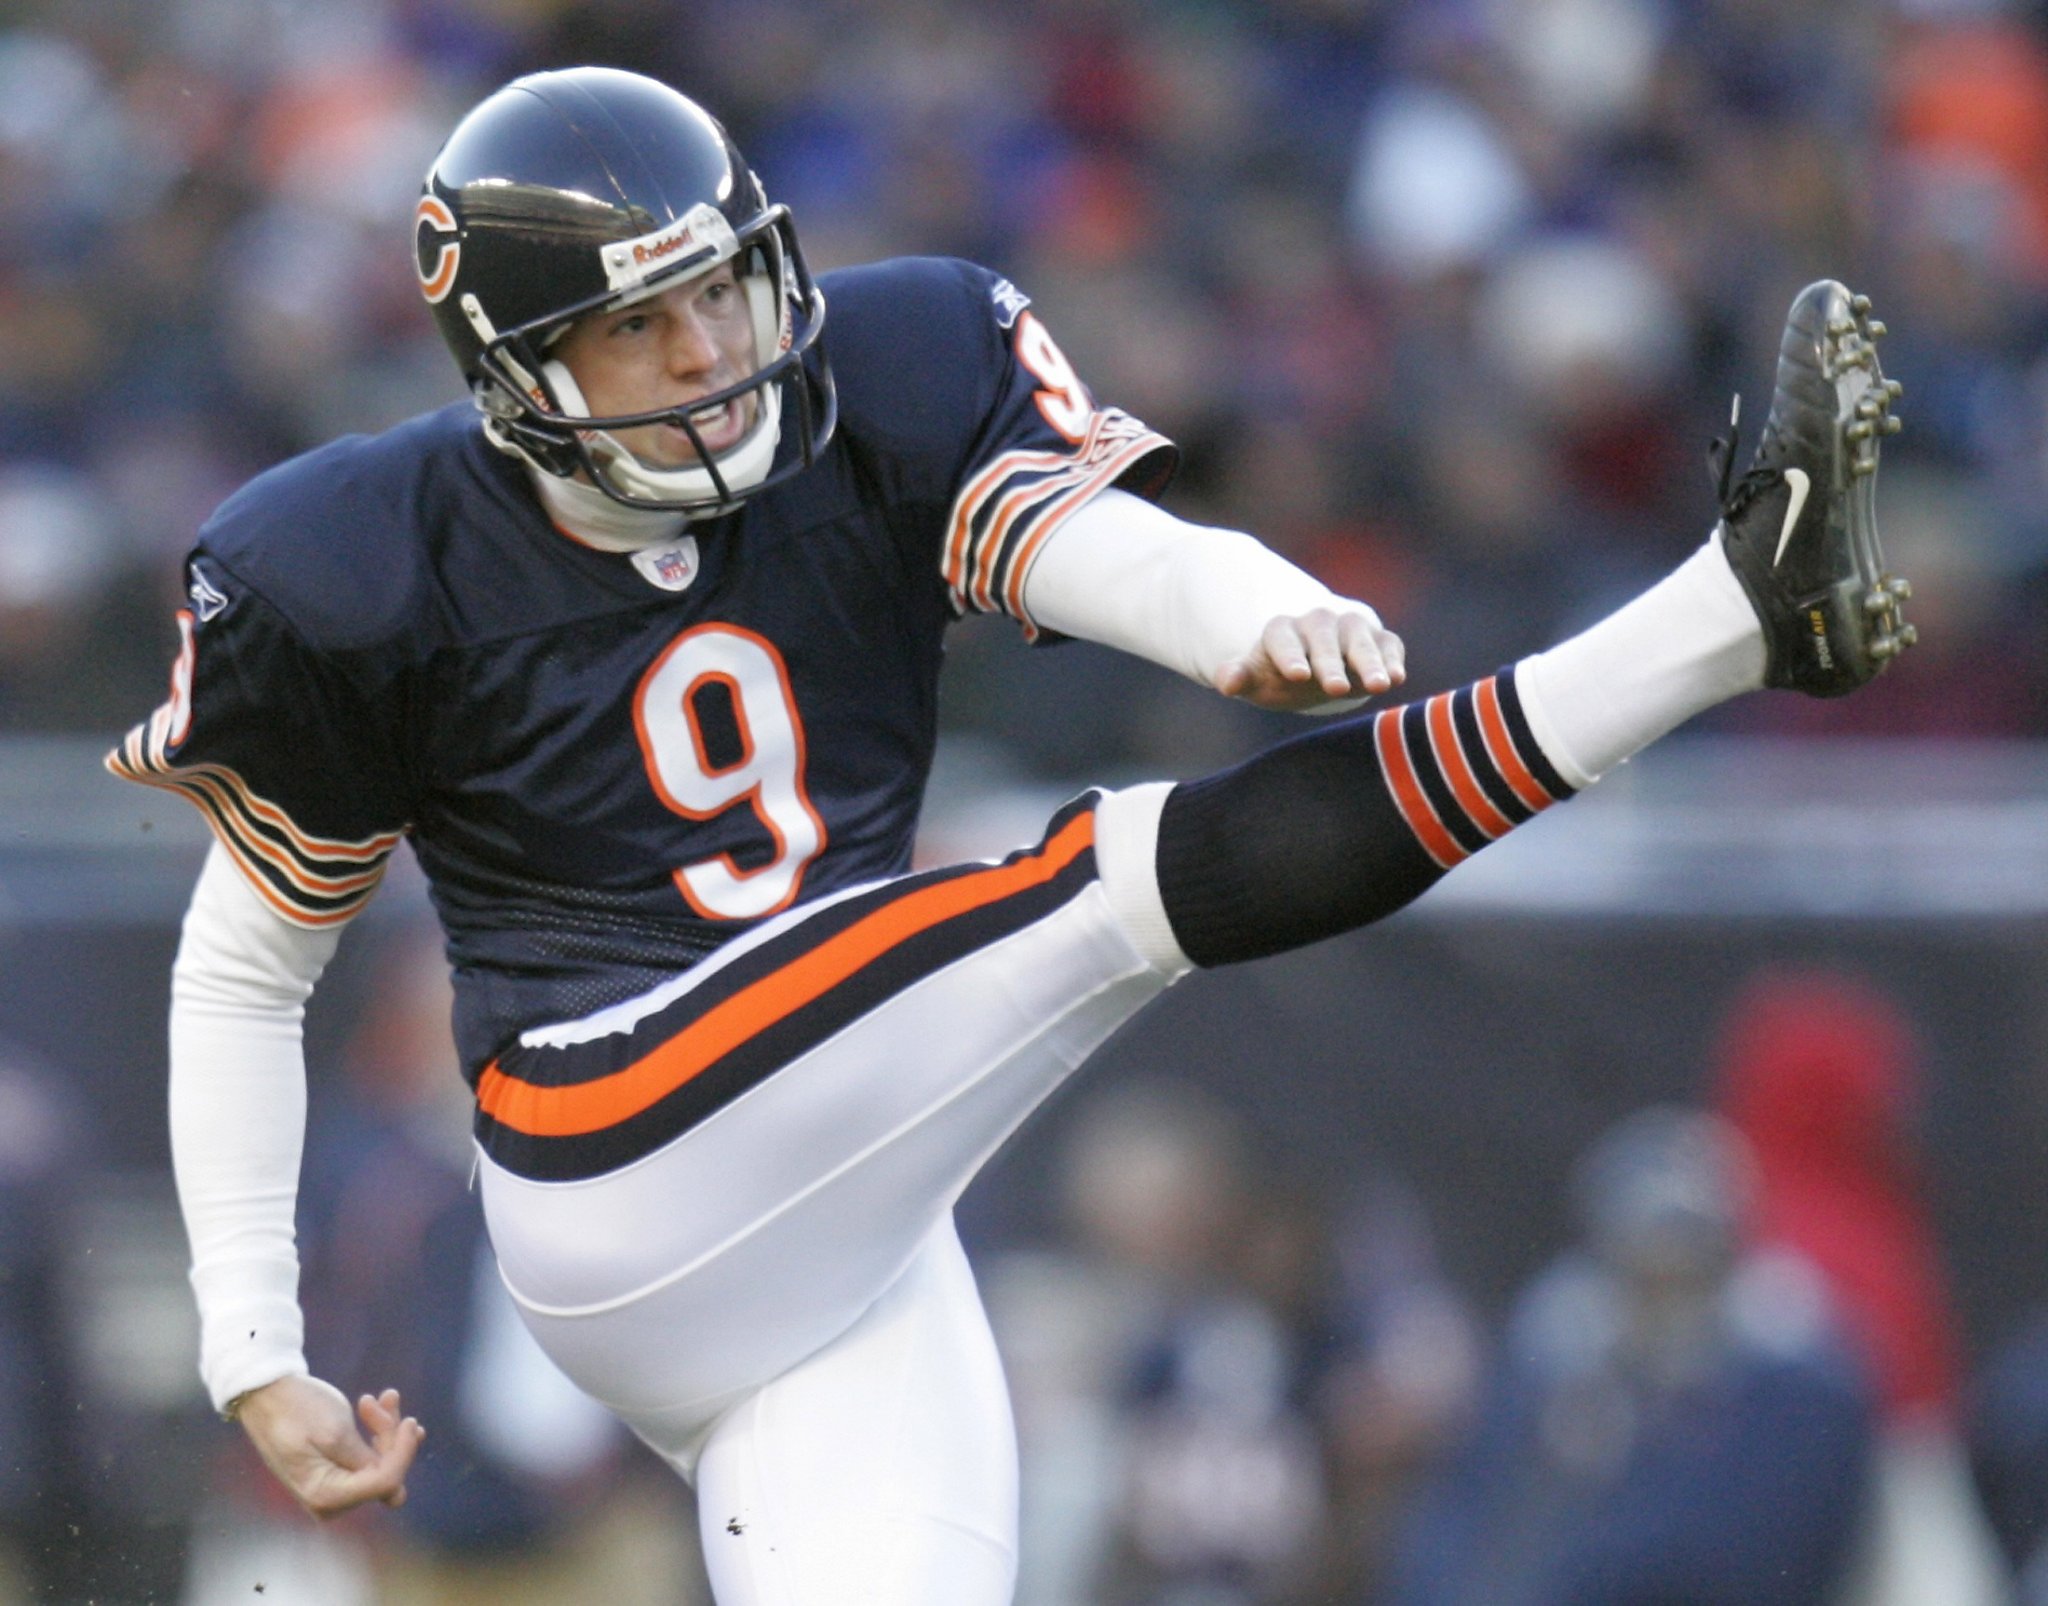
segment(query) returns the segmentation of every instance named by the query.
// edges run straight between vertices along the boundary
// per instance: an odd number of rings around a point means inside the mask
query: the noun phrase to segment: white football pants
[[[1188,968],[1166,930],[1152,869],[1162,785],[1102,796],[1096,807],[1096,880],[1043,918],[920,977],[643,1159],[586,1180],[536,1181],[481,1159],[483,1204],[505,1281],[536,1337],[559,1366],[696,1484],[709,1571],[720,1606],[1005,1606],[1016,1571],[1016,1455],[1009,1403],[992,1337],[950,1216],[953,1203],[993,1151],[1113,1031]],[[830,899],[779,916],[657,994],[664,1009],[727,955],[801,929]],[[654,996],[548,1032],[571,1040],[629,1027],[656,1005]]]

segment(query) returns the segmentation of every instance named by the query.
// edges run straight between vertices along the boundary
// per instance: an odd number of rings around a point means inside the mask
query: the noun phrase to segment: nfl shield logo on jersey
[[[695,580],[699,565],[697,541],[694,536],[685,536],[679,540],[635,553],[632,559],[634,565],[651,584],[668,591],[677,592],[684,590]]]

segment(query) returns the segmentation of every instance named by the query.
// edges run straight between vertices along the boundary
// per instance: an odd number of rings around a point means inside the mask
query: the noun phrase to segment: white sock
[[[1516,682],[1533,735],[1565,779],[1580,788],[1694,715],[1763,683],[1766,646],[1753,608],[1729,566],[1717,535],[1664,580],[1582,633],[1517,665]]]

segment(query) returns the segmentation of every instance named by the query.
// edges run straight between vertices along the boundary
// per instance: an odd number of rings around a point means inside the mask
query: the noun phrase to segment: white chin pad
[[[715,502],[718,496],[718,483],[701,463],[665,469],[645,463],[608,431],[584,432],[593,463],[610,488],[630,501],[671,502]],[[735,493],[752,488],[767,477],[779,439],[780,385],[772,385],[756,393],[759,403],[755,427],[715,459],[727,493]],[[593,414],[567,366],[556,358],[541,363],[542,372],[566,418],[588,418]]]

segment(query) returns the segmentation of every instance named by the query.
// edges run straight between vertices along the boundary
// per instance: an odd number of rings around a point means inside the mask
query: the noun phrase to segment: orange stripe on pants
[[[1036,854],[925,887],[879,909],[787,965],[721,1002],[642,1059],[591,1082],[546,1088],[509,1076],[493,1062],[478,1079],[478,1102],[483,1111],[501,1124],[533,1137],[566,1137],[604,1130],[648,1110],[737,1047],[818,998],[903,942],[948,920],[1052,880],[1093,843],[1094,818],[1092,810],[1073,819]]]

